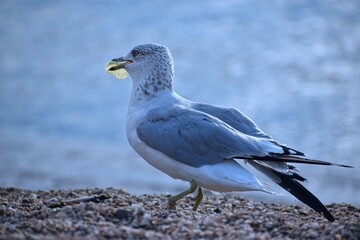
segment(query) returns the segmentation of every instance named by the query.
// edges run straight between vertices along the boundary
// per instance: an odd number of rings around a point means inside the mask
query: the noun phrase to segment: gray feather
[[[146,119],[138,123],[137,132],[139,138],[148,145],[162,152],[176,160],[191,166],[197,167],[214,164],[240,155],[246,157],[254,155],[264,156],[267,154],[267,150],[259,139],[249,136],[238,131],[226,123],[208,114],[195,110],[179,106],[169,108],[159,108],[148,111]]]

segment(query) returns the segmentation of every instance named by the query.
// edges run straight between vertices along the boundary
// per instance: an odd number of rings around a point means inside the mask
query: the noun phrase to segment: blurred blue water
[[[360,164],[357,158],[360,154],[360,106],[360,4],[357,0],[342,2],[330,1],[276,1],[267,3],[262,1],[196,1],[190,4],[182,1],[78,1],[36,1],[2,0],[0,7],[0,185],[31,188],[120,187],[134,193],[177,192],[187,185],[173,180],[149,166],[133,152],[127,142],[125,134],[125,121],[131,86],[131,78],[119,82],[104,72],[104,65],[108,60],[125,54],[135,45],[146,42],[162,43],[171,49],[175,62],[175,87],[180,94],[193,100],[238,108],[253,118],[261,128],[275,138],[316,158],[354,165],[356,169],[299,166],[310,181],[305,185],[325,202],[348,202],[360,206]],[[294,198],[285,195],[282,201],[295,202]],[[268,195],[256,194],[249,197],[265,199]]]

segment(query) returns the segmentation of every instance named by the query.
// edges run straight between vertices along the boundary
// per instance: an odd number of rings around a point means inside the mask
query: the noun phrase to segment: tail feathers
[[[298,174],[293,172],[293,175],[291,177],[294,179],[301,181],[306,181],[307,179]]]
[[[273,172],[280,180],[281,181],[276,183],[289,192],[293,195],[298,199],[316,211],[323,214],[324,217],[328,220],[332,222],[335,220],[331,213],[329,212],[325,206],[321,203],[319,199],[315,196],[303,186],[300,183],[290,176],[279,172],[273,171]]]
[[[316,211],[323,214],[326,219],[330,221],[334,221],[335,219],[322,203],[321,203],[319,199],[297,181],[303,181],[307,180],[300,175],[296,173],[294,173],[291,175],[279,172],[273,169],[266,167],[255,161],[248,161],[251,165],[271,179],[280,186],[289,192],[298,199],[302,202],[310,207]]]
[[[283,195],[273,190],[274,185],[270,185],[269,183],[259,180],[258,180],[261,184],[263,188],[262,187],[262,191],[263,191],[270,194],[277,196]]]
[[[240,158],[248,160],[258,160],[266,162],[267,161],[279,162],[294,163],[312,164],[319,165],[331,165],[340,167],[353,168],[352,166],[334,163],[329,162],[320,160],[315,160],[293,155],[285,155],[281,154],[269,153],[268,155],[264,156],[259,156],[239,157],[233,157],[236,158]]]

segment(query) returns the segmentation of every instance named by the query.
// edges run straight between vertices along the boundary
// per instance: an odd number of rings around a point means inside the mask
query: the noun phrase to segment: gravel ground
[[[236,195],[205,196],[197,212],[191,210],[194,199],[192,195],[178,202],[177,210],[166,210],[167,195],[146,195],[134,196],[122,190],[112,188],[102,189],[97,188],[93,189],[34,191],[12,188],[0,188],[0,239],[65,239],[70,237],[74,239],[166,239],[217,239],[221,238],[234,239],[360,239],[360,209],[348,204],[332,204],[327,206],[337,220],[331,223],[309,208],[304,206],[271,204],[259,202],[253,202]]]

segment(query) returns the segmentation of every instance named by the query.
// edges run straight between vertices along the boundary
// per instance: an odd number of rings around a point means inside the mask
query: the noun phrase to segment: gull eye
[[[137,50],[133,50],[132,52],[133,56],[136,56],[140,54],[141,53]]]

